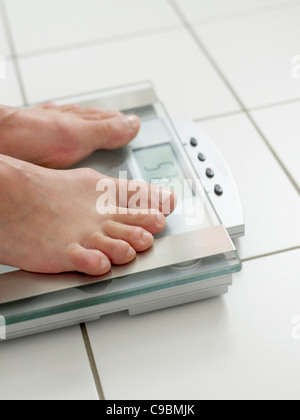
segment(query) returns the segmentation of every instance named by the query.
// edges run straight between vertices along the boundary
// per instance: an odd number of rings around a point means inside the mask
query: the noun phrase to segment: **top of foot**
[[[0,153],[9,156],[45,167],[58,169],[69,167],[84,159],[98,149],[114,150],[124,146],[136,137],[140,128],[140,122],[137,116],[132,115],[126,116],[118,111],[103,111],[98,108],[90,107],[84,108],[78,105],[58,106],[52,103],[48,103],[27,110],[0,106]]]

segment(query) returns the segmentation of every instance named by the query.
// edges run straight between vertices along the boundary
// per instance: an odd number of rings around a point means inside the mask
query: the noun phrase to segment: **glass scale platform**
[[[5,328],[5,338],[10,339],[91,321],[115,312],[126,311],[134,315],[209,298],[226,293],[232,282],[232,275],[241,270],[242,265],[231,238],[244,235],[244,218],[238,192],[231,172],[219,151],[195,123],[189,120],[171,121],[163,105],[159,100],[151,83],[144,82],[135,85],[112,89],[83,96],[62,99],[57,104],[79,103],[85,106],[97,106],[103,109],[117,109],[123,112],[138,114],[142,123],[140,133],[131,144],[117,151],[98,151],[76,167],[89,167],[109,176],[118,177],[128,175],[128,179],[143,179],[156,185],[174,187],[178,196],[178,204],[175,212],[168,219],[168,225],[164,232],[156,237],[154,247],[145,253],[139,254],[134,262],[126,266],[114,267],[108,275],[96,278],[77,273],[67,273],[56,275],[45,275],[28,273],[0,265],[0,330]]]

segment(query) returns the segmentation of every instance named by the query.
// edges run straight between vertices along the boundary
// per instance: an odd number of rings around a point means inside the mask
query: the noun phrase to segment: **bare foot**
[[[115,111],[102,111],[97,108],[83,108],[77,105],[59,106],[49,103],[28,110],[0,106],[0,153],[9,156],[49,168],[66,168],[82,160],[98,149],[117,149],[129,143],[137,134],[140,128],[140,121],[135,115],[127,116]]]
[[[168,190],[161,194],[156,209],[135,215],[130,209],[125,210],[134,192],[128,192],[128,202],[117,202],[116,213],[100,215],[96,208],[96,203],[100,196],[95,187],[106,177],[90,169],[82,169],[62,171],[42,168],[31,164],[0,155],[0,264],[12,266],[28,271],[43,273],[56,273],[77,271],[92,275],[103,275],[110,271],[111,264],[122,265],[134,260],[137,252],[143,252],[153,245],[153,235],[160,233],[166,226],[165,216],[160,212],[162,204],[169,200],[171,212],[174,208],[174,193]],[[128,187],[127,181],[112,180],[116,185],[117,190]],[[154,187],[146,184],[147,192],[154,193]]]

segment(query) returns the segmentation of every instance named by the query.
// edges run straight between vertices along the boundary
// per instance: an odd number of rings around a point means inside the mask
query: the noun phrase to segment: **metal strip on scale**
[[[156,269],[179,264],[212,256],[224,254],[235,251],[234,246],[224,226],[221,225],[213,227],[173,236],[157,239],[153,247],[149,251],[137,255],[136,261],[124,266],[114,266],[109,274],[99,277],[91,277],[75,273],[68,273],[55,275],[35,274],[22,271],[17,271],[0,275],[0,304],[8,303],[24,299],[59,291],[115,279]]]

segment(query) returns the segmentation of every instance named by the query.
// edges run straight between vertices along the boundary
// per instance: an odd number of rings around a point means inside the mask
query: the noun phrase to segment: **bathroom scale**
[[[238,190],[230,169],[219,150],[198,125],[189,119],[171,120],[163,104],[159,99],[151,82],[143,82],[138,84],[111,89],[77,97],[71,97],[56,101],[58,104],[79,103],[83,106],[96,106],[106,110],[119,110],[128,114],[137,114],[141,120],[141,129],[138,135],[128,146],[116,151],[98,151],[76,167],[88,167],[109,176],[131,180],[143,180],[158,186],[174,188],[179,199],[174,213],[167,218],[167,229],[155,238],[154,245],[149,251],[139,254],[134,262],[124,266],[114,266],[109,274],[98,277],[91,277],[78,273],[67,273],[55,275],[32,274],[9,267],[0,266],[0,339],[10,339],[88,322],[116,312],[128,311],[131,316],[213,297],[226,293],[232,282],[233,274],[241,270],[242,264],[232,240],[245,234],[244,216]]]

